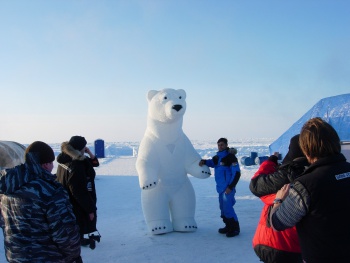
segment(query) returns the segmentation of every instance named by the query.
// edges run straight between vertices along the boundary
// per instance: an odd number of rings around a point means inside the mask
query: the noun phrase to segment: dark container
[[[96,139],[98,140],[95,140],[94,144],[95,152],[95,156],[98,158],[105,158],[105,153],[104,140],[100,139]]]

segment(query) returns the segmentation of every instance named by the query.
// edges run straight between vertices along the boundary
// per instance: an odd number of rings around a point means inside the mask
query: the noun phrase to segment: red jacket
[[[255,251],[261,259],[264,259],[264,262],[276,262],[276,253],[283,253],[285,257],[287,255],[283,252],[301,253],[297,232],[295,227],[281,231],[276,231],[270,226],[269,221],[269,210],[273,203],[274,198],[275,200],[276,193],[260,197],[264,204],[261,215],[255,234],[253,238],[253,246]],[[263,174],[265,175],[272,174],[277,171],[277,166],[275,162],[267,160],[262,163],[257,171],[252,178],[253,179]]]

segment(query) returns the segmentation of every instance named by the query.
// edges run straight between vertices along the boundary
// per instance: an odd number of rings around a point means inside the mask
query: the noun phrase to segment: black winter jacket
[[[303,204],[307,204],[307,215],[296,225],[302,249],[303,259],[308,263],[314,263],[333,262],[342,263],[349,262],[350,240],[350,165],[342,154],[338,155],[322,158],[310,166],[303,175],[296,180],[293,188],[302,198]]]
[[[276,193],[283,185],[291,183],[303,173],[305,169],[309,164],[305,157],[300,157],[295,159],[291,162],[281,165],[277,170],[277,171],[271,174],[262,174],[257,177],[252,179],[249,186],[250,190],[255,196],[260,197],[270,194]]]
[[[96,220],[97,216],[96,212],[97,208],[96,206],[97,200],[95,184],[94,180],[96,175],[94,168],[100,165],[97,158],[91,159],[73,148],[68,142],[64,142],[61,146],[62,151],[57,157],[57,161],[59,165],[57,169],[57,179],[67,190],[69,194],[70,200],[73,206],[73,210],[80,228],[80,234],[87,234],[96,231]],[[88,215],[91,213],[95,213],[95,219],[91,222]]]

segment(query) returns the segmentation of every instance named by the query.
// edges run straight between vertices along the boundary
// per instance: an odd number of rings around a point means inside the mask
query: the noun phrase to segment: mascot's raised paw
[[[202,176],[199,178],[206,178],[210,177],[211,173],[210,170],[208,166],[204,166],[203,168],[202,166],[202,170],[201,172]]]
[[[155,181],[151,182],[145,182],[141,187],[142,190],[147,190],[155,188],[157,186],[157,182]]]
[[[211,173],[211,172],[209,167],[205,165],[199,166],[199,161],[200,160],[196,161],[190,165],[189,165],[187,169],[187,173],[193,176],[198,178],[203,179],[210,177]]]

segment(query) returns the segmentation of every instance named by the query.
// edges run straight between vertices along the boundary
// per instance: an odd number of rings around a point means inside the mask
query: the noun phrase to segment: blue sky
[[[152,89],[159,90],[165,88],[184,89],[187,93],[187,111],[184,118],[184,131],[191,140],[215,140],[220,137],[226,137],[230,140],[253,138],[277,138],[322,98],[350,92],[350,1],[260,0],[223,0],[215,1],[199,0],[91,1],[74,1],[0,0],[0,88],[1,92],[0,139],[29,143],[36,140],[52,143],[65,141],[74,135],[83,135],[90,143],[99,138],[108,141],[140,141],[146,128],[147,106],[146,93]]]

